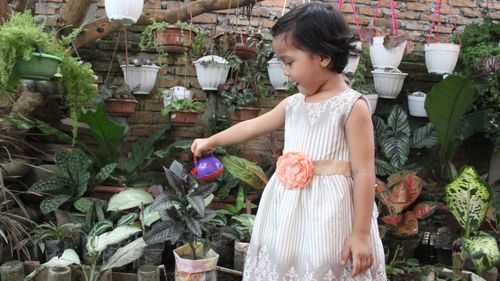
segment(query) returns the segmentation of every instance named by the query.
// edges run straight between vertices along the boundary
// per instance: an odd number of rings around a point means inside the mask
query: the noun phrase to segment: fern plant
[[[421,168],[416,165],[407,163],[411,148],[421,149],[422,148],[433,148],[438,142],[438,135],[436,130],[433,125],[429,123],[412,131],[409,124],[407,114],[399,105],[393,107],[386,121],[377,116],[373,116],[373,121],[377,139],[377,150],[382,152],[377,154],[376,165],[376,175],[383,176],[389,175],[401,170],[417,170]]]

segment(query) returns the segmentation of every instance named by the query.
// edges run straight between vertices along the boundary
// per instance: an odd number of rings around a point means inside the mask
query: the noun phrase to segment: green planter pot
[[[57,72],[57,67],[63,60],[59,57],[42,53],[32,53],[32,58],[26,61],[22,58],[18,59],[12,71],[18,76],[23,79],[44,80],[50,80]]]

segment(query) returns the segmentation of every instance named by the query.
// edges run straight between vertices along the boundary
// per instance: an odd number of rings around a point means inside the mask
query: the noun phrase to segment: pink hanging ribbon
[[[427,40],[427,44],[431,44],[431,37],[435,26],[436,26],[436,38],[440,37],[439,36],[440,13],[442,2],[442,0],[436,0],[436,6],[434,12],[432,21],[431,26],[428,32]],[[460,47],[462,46],[460,36],[457,29],[456,19],[453,8],[451,8],[451,12],[452,16],[452,24],[453,22],[455,32],[456,32]],[[451,7],[451,0],[449,3]],[[437,25],[436,22],[436,16],[437,18]]]
[[[340,11],[343,5],[343,0],[339,0],[338,3],[338,10]]]
[[[391,13],[392,23],[393,34],[394,36],[398,36],[398,31],[396,19],[395,5],[394,0],[390,0]],[[375,22],[378,14],[378,10],[380,6],[380,0],[378,0],[377,3],[374,13],[374,16],[372,20],[372,26],[375,27]]]
[[[351,8],[353,13],[354,21],[355,22],[357,31],[359,38],[361,38],[361,31],[359,23],[359,18],[358,20],[357,14],[355,9],[354,0],[350,0]],[[340,11],[342,8],[343,4],[343,0],[339,0],[338,3],[338,10]]]
[[[374,16],[372,20],[372,26],[375,27],[375,22],[378,14],[378,10],[380,6],[380,2],[382,1],[378,0],[377,3],[374,13]]]

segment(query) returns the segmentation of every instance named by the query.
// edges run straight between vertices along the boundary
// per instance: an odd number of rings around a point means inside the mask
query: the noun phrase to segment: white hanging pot
[[[272,59],[268,61],[268,66],[267,68],[270,81],[272,85],[275,90],[287,90],[286,82],[287,83],[288,82],[288,78],[284,73],[284,71],[282,63],[276,58],[272,58]]]
[[[132,90],[138,86],[140,86],[138,90],[134,91],[134,94],[143,94],[148,95],[154,87],[159,69],[160,67],[153,65],[143,65],[141,66],[129,65],[126,67],[125,65],[121,65],[122,70],[124,74],[125,82]]]
[[[353,58],[354,57],[349,57],[348,62],[348,63],[345,68],[344,67],[343,73],[355,73],[357,69],[359,62],[361,54],[357,56]],[[361,41],[358,41],[353,43],[353,45],[355,45],[357,49],[361,51]]]
[[[424,49],[425,53],[425,60],[428,72],[438,74],[450,74],[452,73],[457,62],[460,49],[460,45],[456,44],[448,43],[431,43],[425,45]]]
[[[369,49],[370,53],[370,57],[373,67],[377,69],[378,68],[382,69],[387,68],[397,68],[401,63],[404,52],[406,45],[406,41],[400,45],[391,49],[387,49],[384,45],[384,36],[377,36],[373,38],[373,42]]]
[[[382,69],[377,69],[371,72],[373,76],[374,82],[374,86],[376,91],[379,95],[380,98],[395,99],[399,94],[401,92],[402,86],[407,75],[407,73],[403,73],[394,71],[386,71]]]
[[[409,113],[411,116],[420,117],[427,117],[427,114],[425,108],[425,104],[426,94],[422,92],[415,92],[408,95],[408,101]]]
[[[368,100],[370,104],[371,114],[375,114],[374,113],[376,109],[378,99],[379,95],[377,94],[368,94],[363,96],[367,99],[369,99]]]
[[[174,86],[169,89],[162,92],[163,97],[163,101],[164,107],[168,107],[171,103],[173,98],[177,99],[178,100],[183,99],[187,99],[191,100],[193,99],[193,95],[191,91],[186,88],[182,86]]]
[[[228,61],[221,57],[212,55],[208,55],[201,58],[194,62],[193,63],[195,66],[198,81],[200,85],[203,90],[217,90],[218,86],[226,82],[229,70]]]
[[[108,18],[111,22],[115,22],[123,24],[135,24],[141,15],[143,9],[143,5],[144,1],[142,0],[104,0],[106,14]]]

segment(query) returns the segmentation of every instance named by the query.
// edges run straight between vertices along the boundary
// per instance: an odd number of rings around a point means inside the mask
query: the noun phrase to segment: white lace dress
[[[343,280],[386,280],[383,247],[378,233],[376,208],[374,208],[371,226],[371,233],[375,257],[375,262],[371,269],[364,271],[353,279],[350,274],[351,264],[341,265],[341,254],[345,240],[351,234],[353,218],[353,179],[342,175],[314,176],[309,186],[299,190],[287,189],[283,186],[275,172],[271,178],[262,195],[259,206],[246,261],[243,280],[270,281],[299,280],[322,281]],[[349,161],[350,157],[344,129],[352,106],[363,95],[350,89],[337,96],[318,103],[305,103],[305,96],[299,93],[290,97],[286,110],[284,153],[292,151],[304,152],[310,160],[323,160],[332,159]]]

